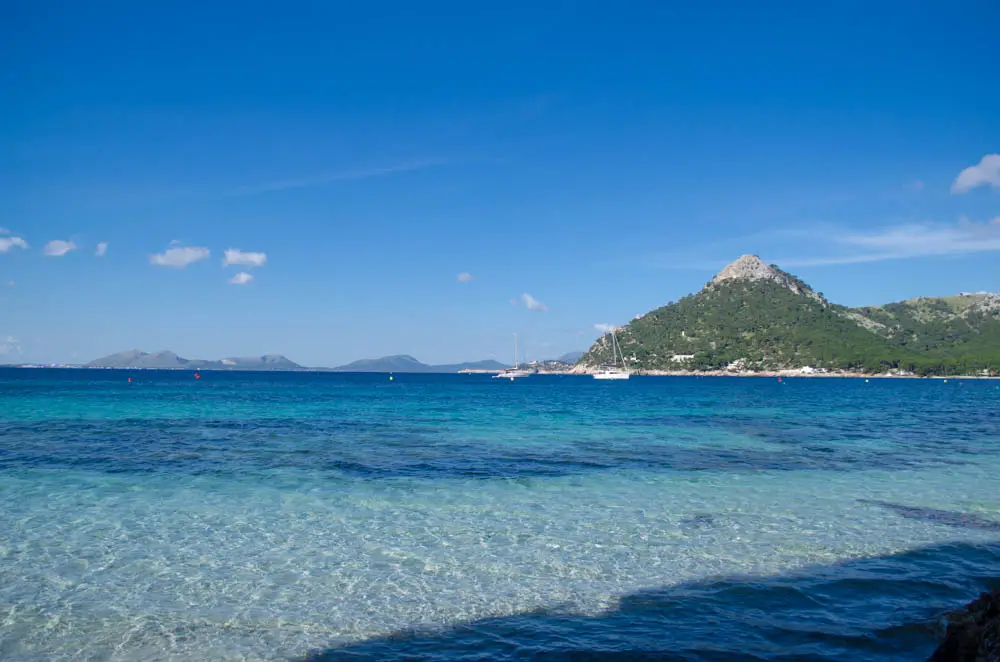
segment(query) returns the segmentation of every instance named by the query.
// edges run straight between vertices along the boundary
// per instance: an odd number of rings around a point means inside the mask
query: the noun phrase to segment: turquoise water
[[[1000,580],[1000,392],[993,381],[642,378],[603,383],[584,377],[537,377],[507,383],[477,375],[382,375],[201,373],[29,370],[0,370],[0,659],[13,660],[525,659],[638,659],[643,654],[699,659],[924,659],[935,646],[937,616]]]

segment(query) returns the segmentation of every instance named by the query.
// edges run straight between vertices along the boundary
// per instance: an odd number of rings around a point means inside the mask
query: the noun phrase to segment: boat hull
[[[508,379],[512,380],[517,378],[521,378],[528,377],[530,373],[520,371],[516,372],[500,373],[493,375],[493,379]]]
[[[630,374],[626,372],[602,372],[600,373],[595,373],[592,375],[594,379],[601,380],[629,380]]]

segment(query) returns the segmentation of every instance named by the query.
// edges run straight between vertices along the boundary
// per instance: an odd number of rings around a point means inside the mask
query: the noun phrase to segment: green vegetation
[[[700,292],[653,311],[633,321],[617,334],[627,360],[640,369],[673,369],[718,370],[732,366],[747,370],[775,370],[808,366],[836,370],[882,373],[892,370],[912,372],[920,375],[975,374],[1000,371],[1000,310],[985,305],[986,298],[954,297],[943,299],[920,299],[873,308],[851,309],[831,304],[796,278],[774,268],[775,273],[786,279],[731,279],[711,283]],[[588,365],[598,365],[610,356],[607,337],[600,339],[580,361]],[[792,292],[787,283],[795,283],[804,293]]]

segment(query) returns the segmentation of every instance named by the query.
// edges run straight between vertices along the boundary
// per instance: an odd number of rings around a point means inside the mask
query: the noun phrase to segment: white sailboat
[[[506,379],[513,380],[517,378],[527,377],[530,373],[527,371],[519,368],[518,359],[517,334],[514,332],[514,365],[512,368],[508,368],[494,375],[493,374],[493,379]]]
[[[609,331],[611,336],[612,360],[612,365],[606,365],[601,367],[598,371],[593,374],[593,379],[606,380],[628,380],[631,372],[627,369],[624,356],[618,343],[614,328]],[[621,357],[621,366],[618,365],[619,354]]]

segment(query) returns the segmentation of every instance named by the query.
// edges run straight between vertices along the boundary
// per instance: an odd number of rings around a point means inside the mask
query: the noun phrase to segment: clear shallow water
[[[16,660],[219,660],[360,659],[552,658],[581,651],[630,659],[642,652],[682,655],[682,659],[734,659],[735,652],[771,660],[795,653],[808,659],[925,659],[935,645],[935,615],[967,601],[1000,577],[1000,393],[995,382],[649,378],[609,384],[577,377],[535,377],[511,383],[471,376],[285,374],[191,373],[0,370],[0,658]]]

